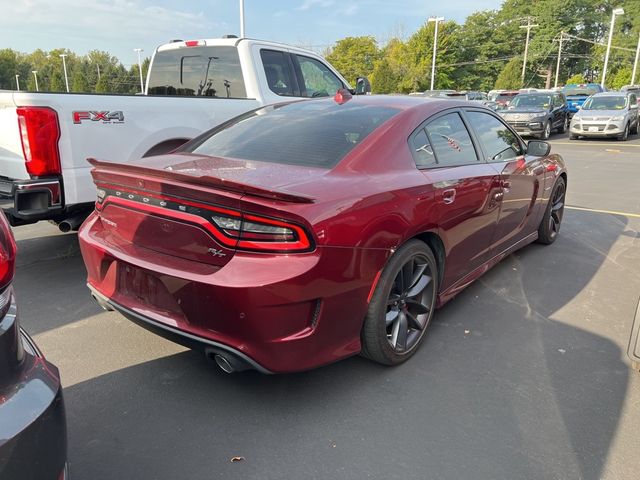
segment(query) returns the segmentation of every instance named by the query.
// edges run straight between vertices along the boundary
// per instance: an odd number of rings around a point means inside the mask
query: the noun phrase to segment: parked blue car
[[[592,83],[586,84],[569,84],[563,87],[562,91],[566,96],[570,117],[574,115],[578,111],[578,107],[581,107],[585,100],[591,95],[605,91],[600,84]]]

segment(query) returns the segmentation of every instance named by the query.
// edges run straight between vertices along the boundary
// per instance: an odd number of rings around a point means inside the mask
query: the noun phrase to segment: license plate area
[[[590,126],[588,130],[590,132],[598,132],[599,130],[600,129],[596,126]]]
[[[156,276],[140,268],[131,265],[118,263],[117,286],[118,294],[127,298],[128,302],[135,306],[147,307],[164,316],[174,317],[177,316],[182,317],[182,312],[174,298],[163,281]]]

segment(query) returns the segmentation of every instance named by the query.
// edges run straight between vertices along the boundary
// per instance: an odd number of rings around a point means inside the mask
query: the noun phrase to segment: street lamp
[[[609,33],[608,41],[603,70],[601,85],[604,89],[605,85],[605,82],[610,52],[615,21],[616,16],[624,14],[624,8],[617,8],[613,9]]]
[[[35,70],[31,72],[34,75],[36,91],[39,92],[38,80],[37,75],[37,70]]]
[[[444,21],[444,17],[429,17],[427,21],[428,23],[435,22],[435,26],[433,48],[432,66],[431,77],[431,85],[430,90],[434,90],[435,71],[435,67],[437,47],[438,28],[440,21]]]
[[[21,75],[17,74],[15,76],[16,81],[17,91],[20,91],[19,80],[19,76]]]
[[[139,48],[135,48],[134,51],[137,52],[138,56],[138,60],[139,72],[140,83],[141,93],[144,93],[144,85],[142,72],[141,53],[142,51],[143,53],[143,49]]]
[[[66,54],[60,54],[59,56],[62,58],[63,62],[63,68],[64,72],[66,89],[67,93],[70,91],[69,86],[67,71],[66,64]]]
[[[245,36],[245,25],[244,4],[244,0],[239,0],[240,16],[240,38],[244,38]]]

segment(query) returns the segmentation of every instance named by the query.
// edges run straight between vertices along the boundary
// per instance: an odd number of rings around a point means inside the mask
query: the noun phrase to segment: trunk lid
[[[238,241],[217,223],[213,218],[238,219],[242,216],[244,197],[256,197],[282,203],[313,203],[313,198],[287,188],[309,182],[311,178],[324,174],[327,170],[184,154],[175,154],[146,158],[127,165],[89,159],[94,169],[92,174],[99,191],[97,208],[107,241],[122,242],[163,254],[220,267],[224,266],[235,254]]]

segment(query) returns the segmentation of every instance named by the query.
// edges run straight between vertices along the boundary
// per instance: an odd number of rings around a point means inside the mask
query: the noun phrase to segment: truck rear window
[[[359,105],[356,98],[341,106],[329,99],[318,101],[306,101],[283,105],[269,106],[240,117],[224,128],[212,130],[211,136],[202,138],[197,143],[186,146],[184,151],[212,156],[225,157],[293,165],[332,168],[357,145],[363,141],[373,130],[399,112],[399,109],[370,105]]]
[[[188,47],[156,52],[150,71],[148,94],[153,95],[186,96],[199,96],[225,98],[246,98],[247,96],[238,53],[236,48],[231,46],[225,46],[205,47]]]

